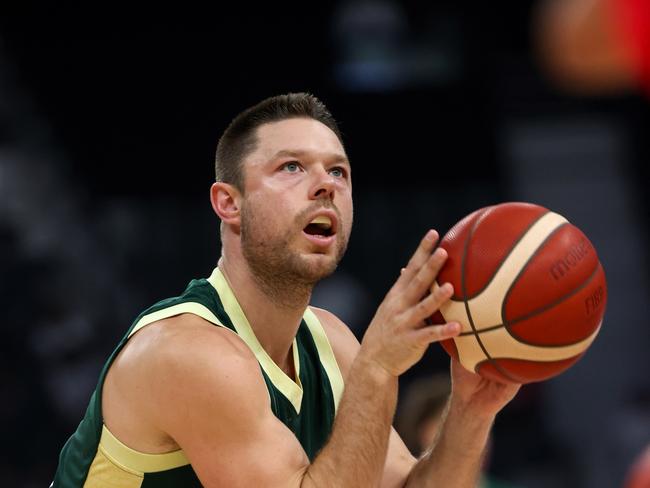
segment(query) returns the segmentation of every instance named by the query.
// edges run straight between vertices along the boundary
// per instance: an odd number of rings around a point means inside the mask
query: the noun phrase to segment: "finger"
[[[415,305],[405,312],[405,321],[410,324],[417,324],[429,318],[452,296],[454,291],[452,283],[446,283],[439,287],[435,286],[431,293]]]
[[[401,273],[393,288],[396,289],[403,289],[417,273],[422,266],[426,263],[436,245],[438,238],[438,233],[434,230],[429,230],[425,235],[418,246],[418,247],[410,259],[406,267],[402,269]]]
[[[415,303],[420,300],[422,296],[430,290],[437,275],[444,264],[448,256],[447,251],[442,248],[438,248],[429,258],[416,274],[411,279],[409,283],[404,289],[404,298],[407,303]]]
[[[415,340],[422,344],[429,344],[452,338],[458,335],[461,330],[460,324],[456,322],[451,322],[441,325],[436,325],[424,327],[413,331],[413,335],[415,336]]]

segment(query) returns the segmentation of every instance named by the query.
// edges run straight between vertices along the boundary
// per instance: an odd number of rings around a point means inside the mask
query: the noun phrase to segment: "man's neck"
[[[223,256],[219,262],[219,268],[228,282],[252,329],[261,345],[276,364],[286,372],[293,372],[291,346],[301,322],[305,310],[308,305],[311,294],[311,289],[285,289],[282,301],[253,274],[244,259],[231,260]]]

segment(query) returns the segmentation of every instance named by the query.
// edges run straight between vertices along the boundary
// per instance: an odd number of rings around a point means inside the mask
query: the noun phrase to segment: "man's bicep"
[[[161,426],[183,450],[200,480],[204,486],[252,486],[285,487],[300,486],[301,479],[309,464],[308,458],[294,434],[274,416],[270,408],[269,395],[257,362],[250,352],[233,343],[209,344],[212,338],[206,338],[206,344],[194,344],[191,360],[176,357],[168,369],[165,383],[174,386],[163,387],[160,401],[167,405],[166,412],[161,418]]]
[[[180,435],[183,439],[179,441],[202,484],[207,487],[237,486],[299,487],[303,476],[309,465],[308,458],[294,435],[276,418],[272,416],[261,415],[247,420],[243,418],[239,421],[225,425],[225,421],[217,421],[201,435]]]

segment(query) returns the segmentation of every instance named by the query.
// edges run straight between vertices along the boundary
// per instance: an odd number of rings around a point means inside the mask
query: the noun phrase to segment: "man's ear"
[[[240,214],[241,194],[235,186],[224,182],[216,182],[211,186],[210,193],[210,198],[213,209],[223,223],[231,225],[239,225],[240,221]]]

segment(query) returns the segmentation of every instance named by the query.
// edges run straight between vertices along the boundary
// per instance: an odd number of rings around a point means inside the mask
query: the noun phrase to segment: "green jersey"
[[[112,434],[104,424],[101,406],[102,388],[107,372],[115,358],[135,332],[156,321],[184,313],[193,313],[215,325],[232,330],[247,344],[257,358],[269,395],[270,407],[277,418],[295,434],[310,459],[314,458],[328,438],[343,389],[343,380],[330,344],[319,320],[308,306],[305,312],[292,346],[293,359],[296,376],[295,380],[286,375],[272,360],[261,346],[227,282],[217,267],[208,279],[192,280],[181,296],[160,301],[139,315],[111,355],[101,371],[97,387],[91,397],[85,416],[62,450],[52,488],[109,487],[134,488],[191,487],[202,486],[183,450],[160,454],[149,454],[136,451],[124,444]]]

